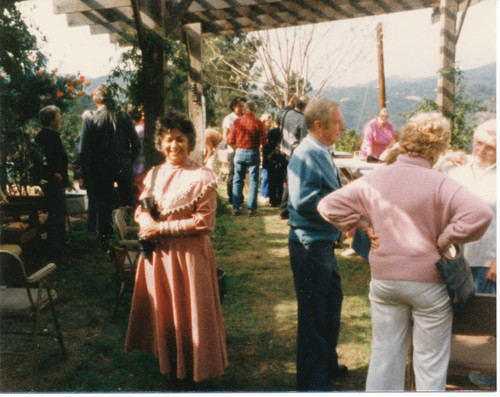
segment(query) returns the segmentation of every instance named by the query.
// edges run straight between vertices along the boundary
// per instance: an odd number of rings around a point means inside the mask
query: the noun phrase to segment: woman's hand
[[[147,239],[152,239],[155,237],[159,236],[161,231],[160,228],[160,223],[158,222],[153,221],[149,223],[148,223],[140,228],[139,235],[140,238]]]
[[[486,276],[487,279],[493,282],[496,282],[496,258],[495,258],[490,265],[489,269]]]
[[[371,244],[371,249],[369,250],[374,250],[378,248],[379,246],[379,241],[378,243],[379,236],[375,234],[373,227],[374,226],[368,226],[367,228],[362,231],[365,233],[366,233],[370,240]]]

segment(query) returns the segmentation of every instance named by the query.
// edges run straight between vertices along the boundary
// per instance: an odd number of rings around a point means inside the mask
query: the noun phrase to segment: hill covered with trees
[[[414,111],[419,103],[423,102],[423,98],[436,100],[437,94],[437,77],[433,77],[414,79],[405,79],[397,77],[386,78],[386,89],[387,107],[391,116],[390,120],[393,124],[397,131],[404,125],[405,121],[403,114]],[[365,123],[376,115],[379,107],[378,96],[378,82],[374,81],[364,85],[359,85],[348,87],[336,87],[329,89],[325,96],[340,103],[344,118],[344,123],[347,129],[354,129],[360,131]],[[493,63],[482,67],[463,71],[465,93],[478,100],[494,113],[496,106],[496,64]]]

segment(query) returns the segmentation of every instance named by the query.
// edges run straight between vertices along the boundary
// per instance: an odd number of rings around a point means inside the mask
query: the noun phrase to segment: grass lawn
[[[51,278],[58,295],[57,305],[61,324],[69,356],[66,361],[61,360],[58,343],[47,338],[40,338],[38,360],[32,358],[32,345],[27,338],[1,336],[0,391],[5,392],[55,392],[59,391],[94,392],[172,391],[166,376],[160,374],[156,358],[149,354],[123,352],[132,288],[127,289],[116,319],[112,320],[111,315],[117,287],[113,266],[104,252],[98,250],[98,243],[86,239],[86,224],[82,221],[74,226],[75,243],[69,255],[56,263],[57,269]],[[277,216],[277,209],[261,206],[258,217],[232,217],[222,197],[218,210],[217,225],[212,237],[218,267],[222,267],[226,273],[227,293],[223,306],[223,312],[229,359],[229,366],[224,376],[196,385],[196,391],[293,391],[295,386],[296,303],[287,245],[288,225]],[[371,335],[370,314],[368,298],[369,266],[359,257],[346,258],[339,256],[344,292],[340,338],[338,346],[340,361],[348,366],[350,371],[347,377],[333,384],[335,391],[362,391],[364,387],[369,357]],[[45,307],[43,315],[44,328],[51,328],[50,310]],[[11,348],[28,354],[6,354]]]

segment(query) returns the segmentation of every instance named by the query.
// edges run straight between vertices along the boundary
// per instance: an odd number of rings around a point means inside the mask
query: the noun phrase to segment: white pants
[[[446,377],[449,360],[452,322],[452,312],[449,297],[444,283],[431,283],[391,280],[378,280],[372,279],[370,285],[370,293],[373,342],[366,387],[366,391],[404,391],[405,369],[411,330],[411,321],[413,317],[413,358],[416,387],[417,391],[444,391],[446,387]]]

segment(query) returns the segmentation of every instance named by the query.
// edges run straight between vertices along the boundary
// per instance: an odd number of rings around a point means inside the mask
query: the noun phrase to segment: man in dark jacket
[[[134,206],[133,171],[133,162],[138,156],[140,152],[140,143],[130,116],[124,112],[113,112],[108,109],[112,99],[106,86],[100,86],[92,93],[96,108],[89,117],[85,117],[83,121],[79,144],[75,157],[74,166],[75,177],[79,182],[81,188],[90,188],[95,192],[98,208],[99,238],[104,249],[108,248],[108,241],[113,232],[112,223],[112,211],[117,205],[126,206]],[[119,197],[117,201],[114,185],[117,182]]]
[[[42,161],[39,165],[41,169],[40,175],[42,180],[41,185],[43,191],[46,199],[46,208],[48,212],[47,227],[47,243],[49,251],[53,256],[59,255],[63,252],[65,245],[65,221],[66,217],[65,206],[65,189],[69,186],[68,177],[68,159],[60,138],[59,130],[61,122],[61,116],[59,107],[52,105],[41,108],[39,115],[39,119],[43,127],[35,137],[35,141],[39,148]]]

